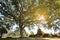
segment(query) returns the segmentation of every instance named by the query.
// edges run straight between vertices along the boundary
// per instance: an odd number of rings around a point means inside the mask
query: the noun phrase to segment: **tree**
[[[7,28],[9,28],[11,25],[14,25],[14,23],[17,23],[19,25],[19,28],[20,28],[20,35],[21,35],[21,37],[23,37],[23,31],[25,27],[28,26],[28,27],[34,25],[34,24],[37,24],[38,27],[38,24],[42,24],[43,26],[47,28],[47,27],[50,28],[53,27],[52,25],[53,25],[53,21],[55,21],[55,19],[57,19],[57,18],[60,19],[60,16],[58,15],[59,14],[59,11],[58,11],[59,9],[57,7],[59,7],[59,6],[56,6],[56,4],[55,4],[55,0],[52,1],[52,0],[47,0],[47,1],[46,0],[43,0],[41,1],[41,0],[38,0],[36,1],[36,0],[10,0],[10,1],[9,0],[6,0],[4,1],[5,3],[0,2],[0,5],[2,4],[2,6],[4,6],[2,7],[1,12],[2,15],[4,15],[4,18],[1,18],[1,20],[3,24],[6,25]],[[57,27],[55,26],[54,29]],[[5,10],[4,8],[6,8]],[[48,26],[45,26],[48,25]],[[3,8],[3,7],[5,7]],[[4,11],[2,12],[2,11]],[[56,12],[58,12],[56,13]],[[45,23],[45,22],[47,22]],[[33,26],[33,27],[35,27]],[[0,6],[1,7],[1,6]],[[57,8],[57,9],[56,8]],[[56,10],[55,9],[56,9]],[[58,14],[57,13],[58,13]],[[56,25],[56,24],[55,24]]]

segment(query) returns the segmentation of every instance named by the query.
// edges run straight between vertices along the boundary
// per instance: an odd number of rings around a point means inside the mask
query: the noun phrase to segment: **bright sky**
[[[54,32],[53,28],[52,28],[48,30],[48,29],[43,27],[42,25],[40,28],[44,33],[48,33],[51,34],[49,33],[54,34]],[[25,27],[26,32],[30,35],[30,31],[33,31],[35,35],[37,32],[38,27],[36,26],[33,27],[36,29],[29,30],[28,27]],[[60,31],[55,32],[58,33]]]
[[[32,31],[33,31],[35,35],[37,32],[38,27],[35,25],[33,29],[29,30],[29,28],[27,27],[24,28],[29,35],[31,30]]]
[[[14,27],[10,26],[13,28],[10,30],[15,31],[17,26],[18,28],[19,26],[15,23],[16,24],[12,26]]]

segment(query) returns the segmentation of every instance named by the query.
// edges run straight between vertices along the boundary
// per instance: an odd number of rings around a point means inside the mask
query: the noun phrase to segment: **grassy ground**
[[[60,38],[46,38],[44,39],[53,40],[60,40]]]
[[[60,38],[35,38],[35,40],[60,40]]]
[[[23,38],[23,40],[60,40],[60,38]],[[7,38],[1,39],[0,37],[0,40],[21,40],[21,38]]]

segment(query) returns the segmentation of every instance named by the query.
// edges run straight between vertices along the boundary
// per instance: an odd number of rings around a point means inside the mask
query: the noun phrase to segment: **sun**
[[[44,15],[42,15],[38,17],[38,20],[45,20]]]

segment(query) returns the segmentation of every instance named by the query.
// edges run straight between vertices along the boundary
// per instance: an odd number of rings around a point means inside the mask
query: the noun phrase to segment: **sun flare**
[[[42,15],[37,19],[40,20],[45,20],[44,16]]]

